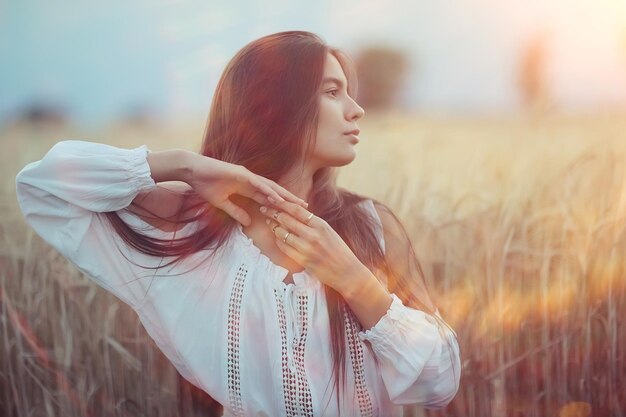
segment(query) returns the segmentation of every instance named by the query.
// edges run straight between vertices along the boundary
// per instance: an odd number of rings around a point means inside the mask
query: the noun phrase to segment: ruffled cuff
[[[145,144],[135,148],[131,149],[126,153],[129,181],[133,181],[135,183],[135,187],[141,192],[152,188],[157,185],[151,175],[150,167],[147,161],[147,157],[150,151]]]
[[[425,408],[442,408],[450,402],[458,390],[460,374],[460,355],[456,335],[442,319],[437,309],[432,316],[420,310],[405,306],[395,294],[391,294],[393,299],[390,307],[384,316],[370,329],[359,333],[360,340],[368,340],[379,362],[381,375],[390,398],[393,404],[423,404]]]
[[[371,329],[359,332],[358,334],[361,340],[369,340],[375,350],[382,353],[395,351],[397,349],[396,345],[398,340],[403,340],[410,332],[414,332],[416,323],[424,321],[438,328],[437,319],[421,310],[413,309],[404,306],[402,300],[394,293],[392,293],[392,302],[387,312]],[[436,315],[441,318],[438,310],[436,310]]]

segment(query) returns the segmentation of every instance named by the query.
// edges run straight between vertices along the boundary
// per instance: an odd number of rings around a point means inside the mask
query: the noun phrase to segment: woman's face
[[[340,64],[333,54],[328,53],[324,69],[324,80],[320,92],[320,107],[316,142],[312,156],[313,162],[317,167],[338,166],[345,166],[354,160],[356,156],[355,144],[355,138],[345,133],[358,128],[356,123],[364,114],[364,110],[347,94],[347,80]]]

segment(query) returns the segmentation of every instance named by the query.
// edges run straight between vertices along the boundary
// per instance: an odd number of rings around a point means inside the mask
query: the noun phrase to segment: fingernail
[[[276,203],[276,201],[273,197],[269,196],[267,197],[270,202],[275,203]]]
[[[270,223],[270,219],[266,219],[266,224],[269,224]]]
[[[264,213],[268,210],[267,209],[265,206],[261,206],[260,209],[261,212]]]

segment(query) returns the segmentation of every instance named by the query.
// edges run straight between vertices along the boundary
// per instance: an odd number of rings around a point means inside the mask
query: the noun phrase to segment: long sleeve
[[[122,256],[116,245],[123,243],[101,213],[115,211],[126,208],[140,192],[156,187],[147,162],[148,149],[146,145],[131,149],[120,148],[104,144],[77,140],[67,140],[56,143],[41,160],[27,164],[16,176],[16,190],[18,203],[27,223],[47,242],[90,278],[128,304],[136,308],[146,292],[142,280],[137,278],[138,269]]]
[[[388,310],[371,329],[358,333],[361,340],[368,340],[377,359],[384,383],[392,403],[399,405],[418,404],[431,409],[443,408],[451,402],[459,388],[461,369],[460,350],[456,334],[445,322],[430,297],[422,277],[421,268],[413,250],[410,239],[397,217],[388,207],[379,202],[372,202],[370,210],[376,219],[379,226],[376,230],[388,265],[394,273],[394,278],[390,280],[383,274],[384,280],[393,300]],[[404,305],[398,294],[411,294],[426,306],[433,306],[434,315]],[[404,281],[398,283],[400,276]]]
[[[360,340],[368,340],[378,360],[383,380],[392,403],[399,405],[412,404],[421,404],[426,408],[432,409],[443,408],[451,402],[459,388],[460,376],[460,352],[455,332],[438,322],[442,318],[436,311],[437,318],[419,310],[404,306],[396,294],[391,293],[393,300],[388,312],[370,329],[359,333]]]

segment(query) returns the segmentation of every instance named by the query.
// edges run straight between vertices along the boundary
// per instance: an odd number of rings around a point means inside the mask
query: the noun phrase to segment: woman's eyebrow
[[[339,80],[339,79],[332,77],[326,77],[325,79],[324,77],[323,83],[325,84],[330,82],[335,83],[340,87],[344,86],[343,85],[342,81]]]

